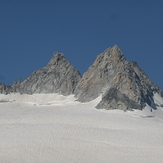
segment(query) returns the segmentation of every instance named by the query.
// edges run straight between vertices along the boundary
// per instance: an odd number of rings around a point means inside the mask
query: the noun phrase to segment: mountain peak
[[[102,94],[102,99],[96,108],[115,109],[129,110],[136,109],[140,110],[144,108],[147,103],[150,106],[155,109],[156,107],[154,103],[154,91],[161,95],[161,91],[158,86],[151,81],[145,73],[139,66],[136,62],[128,62],[125,57],[120,48],[116,44],[111,48],[107,48],[104,52],[97,56],[96,60],[94,62],[83,75],[81,79],[80,74],[73,65],[71,65],[64,55],[64,54],[56,52],[46,67],[35,71],[24,81],[15,82],[12,87],[6,86],[3,84],[0,85],[0,93],[5,93],[16,92],[25,94],[42,93],[59,93],[65,95],[75,94],[79,101],[83,102],[87,102],[93,100]]]
[[[64,95],[67,95],[72,94],[75,88],[81,77],[79,71],[72,65],[69,62],[65,57],[64,54],[56,52],[46,67],[39,69],[35,71],[25,80],[19,85],[15,85],[14,88],[15,92],[20,92],[25,94],[42,93],[60,93]]]
[[[120,72],[124,67],[127,61],[126,61],[124,56],[122,52],[118,46],[116,44],[114,47],[106,49],[104,52],[97,56],[97,57],[93,64],[88,69],[88,71],[83,74],[82,80],[79,81],[75,90],[76,97],[83,102],[85,102],[93,99],[104,93],[109,86],[111,85],[112,81],[118,72]]]
[[[53,66],[51,65],[55,66],[53,65],[58,65],[59,62],[63,62],[63,60],[66,61],[67,59],[65,57],[63,53],[60,53],[56,52],[54,53],[52,58],[48,64],[48,66]],[[67,61],[67,62],[68,62],[69,61]]]
[[[93,65],[89,67],[88,71],[84,73],[82,78],[77,85],[75,90],[75,94],[78,99],[83,102],[90,101],[96,98],[102,94],[102,98],[101,102],[97,106],[97,108],[114,109],[120,109],[124,110],[133,109],[141,109],[147,104],[150,106],[152,106],[154,102],[153,97],[153,92],[155,91],[159,93],[161,92],[158,86],[151,81],[144,72],[138,65],[136,62],[131,62],[131,63],[126,60],[124,55],[120,49],[117,45],[116,45],[111,48],[106,49],[105,51],[98,56]]]
[[[110,55],[111,60],[116,60],[114,61],[119,62],[123,60],[127,60],[126,59],[120,48],[119,49],[118,45],[115,45],[111,48],[109,48],[105,50],[103,54],[106,55]]]
[[[120,58],[121,59],[125,59],[124,55],[121,50],[118,46],[119,45],[114,45],[111,49],[111,56],[112,54],[115,58],[115,56]]]
[[[121,51],[120,47],[119,46],[115,44],[112,48],[114,51]]]
[[[53,58],[60,58],[60,59],[65,57],[63,53],[56,52],[53,54]]]

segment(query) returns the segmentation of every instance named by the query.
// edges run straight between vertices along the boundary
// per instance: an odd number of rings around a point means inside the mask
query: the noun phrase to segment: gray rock
[[[116,75],[113,82],[111,88],[110,88],[104,93],[101,101],[97,106],[96,108],[115,109],[115,108],[125,110],[135,109],[139,109],[139,110],[143,109],[146,103],[150,106],[152,106],[154,110],[155,108],[153,97],[153,93],[155,92],[159,92],[157,93],[161,94],[161,91],[157,85],[151,82],[149,78],[146,75],[135,62],[131,62],[131,63],[126,64],[124,70],[123,70]],[[136,73],[135,68],[139,69],[138,73],[137,71]],[[135,67],[133,67],[133,63]]]
[[[75,94],[78,99],[83,102],[86,102],[92,100],[96,98],[101,94],[105,93],[108,88],[111,87],[112,82],[117,73],[123,68],[127,61],[126,61],[124,56],[120,49],[116,44],[113,48],[109,48],[99,55],[97,57],[93,64],[88,68],[87,72],[84,73],[82,78],[77,85],[76,89],[75,90]]]
[[[11,86],[5,85],[5,83],[0,83],[0,94],[8,94],[13,92],[13,90]]]
[[[128,110],[137,109],[141,110],[145,107],[146,103],[154,109],[157,109],[153,99],[154,91],[162,95],[162,92],[157,85],[153,83],[139,66],[136,62],[128,62],[119,47],[116,44],[114,47],[106,49],[104,52],[97,56],[96,60],[94,62],[83,75],[82,79],[79,72],[75,67],[71,65],[62,53],[55,53],[53,57],[46,67],[35,71],[25,80],[22,83],[21,78],[11,86],[7,86],[3,83],[0,84],[0,93],[7,94],[12,92],[17,93],[27,94],[40,93],[59,93],[65,95],[75,94],[79,101],[83,102],[87,102],[92,100],[96,98],[100,95],[102,95],[102,99],[96,108],[101,109],[101,108],[110,109],[117,109]]]
[[[143,108],[140,107],[142,106],[138,104],[138,103],[131,99],[125,94],[124,94],[116,88],[110,88],[106,93],[104,97],[103,95],[102,101],[95,107],[99,109],[99,108],[112,109],[120,109],[126,111],[126,110],[139,109],[139,110]]]
[[[75,67],[71,65],[62,53],[55,53],[53,57],[46,67],[43,68],[35,71],[25,80],[23,82],[19,81],[19,82],[13,84],[13,89],[15,92],[19,92],[23,94],[43,93],[59,93],[64,95],[68,95],[73,93],[75,88],[77,84],[81,78],[79,71],[77,71]]]
[[[81,101],[84,102],[90,101],[96,98],[102,94],[102,99],[100,103],[95,108],[116,109],[128,110],[135,109],[143,109],[146,103],[151,106],[155,109],[153,97],[153,92],[157,92],[161,95],[161,91],[157,85],[153,83],[141,69],[136,62],[127,62],[122,52],[116,44],[114,47],[108,49],[98,56],[92,66],[90,66],[87,72],[85,72],[82,78],[77,85],[75,92],[76,97]]]

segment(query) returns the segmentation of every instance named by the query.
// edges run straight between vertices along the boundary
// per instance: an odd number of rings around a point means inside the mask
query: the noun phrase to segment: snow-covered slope
[[[25,103],[30,104],[35,106],[36,105],[63,105],[64,103],[68,104],[66,103],[78,103],[74,100],[76,100],[73,95],[65,96],[57,94],[35,94],[31,95],[27,94],[23,94],[15,93],[17,94],[12,93],[12,94],[5,95],[1,94],[0,95],[1,102],[6,101],[17,103],[23,103],[21,104]]]
[[[163,142],[162,138],[163,132],[163,122],[161,116],[163,113],[160,106],[163,102],[161,97],[155,94],[155,101],[157,101],[158,109],[151,112],[148,106],[142,111],[137,110],[133,111],[109,110],[109,111],[102,109],[99,110],[94,108],[101,99],[101,97],[99,97],[93,101],[86,103],[80,103],[72,96],[65,96],[54,94],[41,94],[27,95],[11,94],[9,95],[0,95],[0,162],[3,163],[66,163],[100,163],[117,162],[124,163],[128,162],[137,163],[144,162],[151,163],[155,162],[159,163],[163,163]]]

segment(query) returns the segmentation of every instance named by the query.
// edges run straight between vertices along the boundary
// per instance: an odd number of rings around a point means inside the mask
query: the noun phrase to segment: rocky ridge
[[[6,83],[0,83],[0,94],[8,94],[12,92],[12,87],[7,85],[4,84]]]
[[[143,109],[146,103],[154,108],[153,92],[157,92],[161,95],[161,91],[157,85],[153,83],[141,69],[136,62],[128,62],[124,56],[124,55],[120,49],[116,44],[114,47],[106,49],[104,52],[99,55],[95,61],[89,68],[87,72],[85,72],[82,78],[77,85],[75,90],[75,94],[78,99],[83,102],[89,101],[97,97],[102,94],[102,99],[100,103],[95,108],[116,109],[128,110],[131,109]]]
[[[22,83],[20,79],[11,86],[0,85],[0,93],[8,94],[12,92],[15,93],[27,94],[42,93],[58,93],[66,95],[74,94],[77,99],[82,102],[87,102],[93,100],[102,94],[102,99],[96,108],[101,109],[101,108],[110,109],[117,109],[128,110],[137,109],[141,110],[147,104],[155,110],[155,106],[153,98],[154,92],[162,94],[162,92],[157,85],[153,83],[139,66],[136,62],[131,62],[127,61],[120,48],[116,45],[111,48],[106,49],[104,52],[97,56],[96,60],[94,62],[83,75],[81,78],[79,71],[75,67],[71,65],[62,53],[55,53],[53,57],[46,67],[35,71],[25,80]]]
[[[14,92],[18,92],[24,94],[44,93],[59,93],[64,95],[68,95],[73,94],[77,84],[81,78],[79,71],[77,71],[75,67],[71,65],[62,53],[54,53],[54,55],[53,57],[47,65],[47,66],[41,69],[39,69],[33,72],[27,79],[22,82],[17,82],[12,85],[13,91]]]
[[[112,82],[117,73],[118,73],[127,62],[123,54],[117,45],[112,48],[109,48],[104,51],[104,52],[97,56],[96,60],[94,62],[83,75],[82,79],[79,82],[75,90],[75,94],[78,99],[83,102],[86,102],[94,99],[98,97],[99,95],[104,93],[110,87],[111,87]]]

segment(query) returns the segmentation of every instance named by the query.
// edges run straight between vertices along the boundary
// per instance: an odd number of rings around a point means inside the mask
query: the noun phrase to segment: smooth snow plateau
[[[73,95],[69,96],[64,96],[56,94],[38,94],[30,95],[10,94],[8,95],[0,95],[0,163],[80,163],[105,163],[116,162],[125,163],[127,162],[138,163],[142,162],[147,163],[151,163],[155,162],[159,163],[163,162],[163,114],[161,105],[163,104],[163,99],[156,93],[154,97],[155,101],[158,105],[158,109],[151,112],[151,108],[147,105],[143,111],[134,110],[125,112],[120,110],[110,110],[108,111],[103,109],[99,110],[95,109],[96,104],[101,100],[101,96],[91,102],[85,103],[81,103],[76,100]]]

